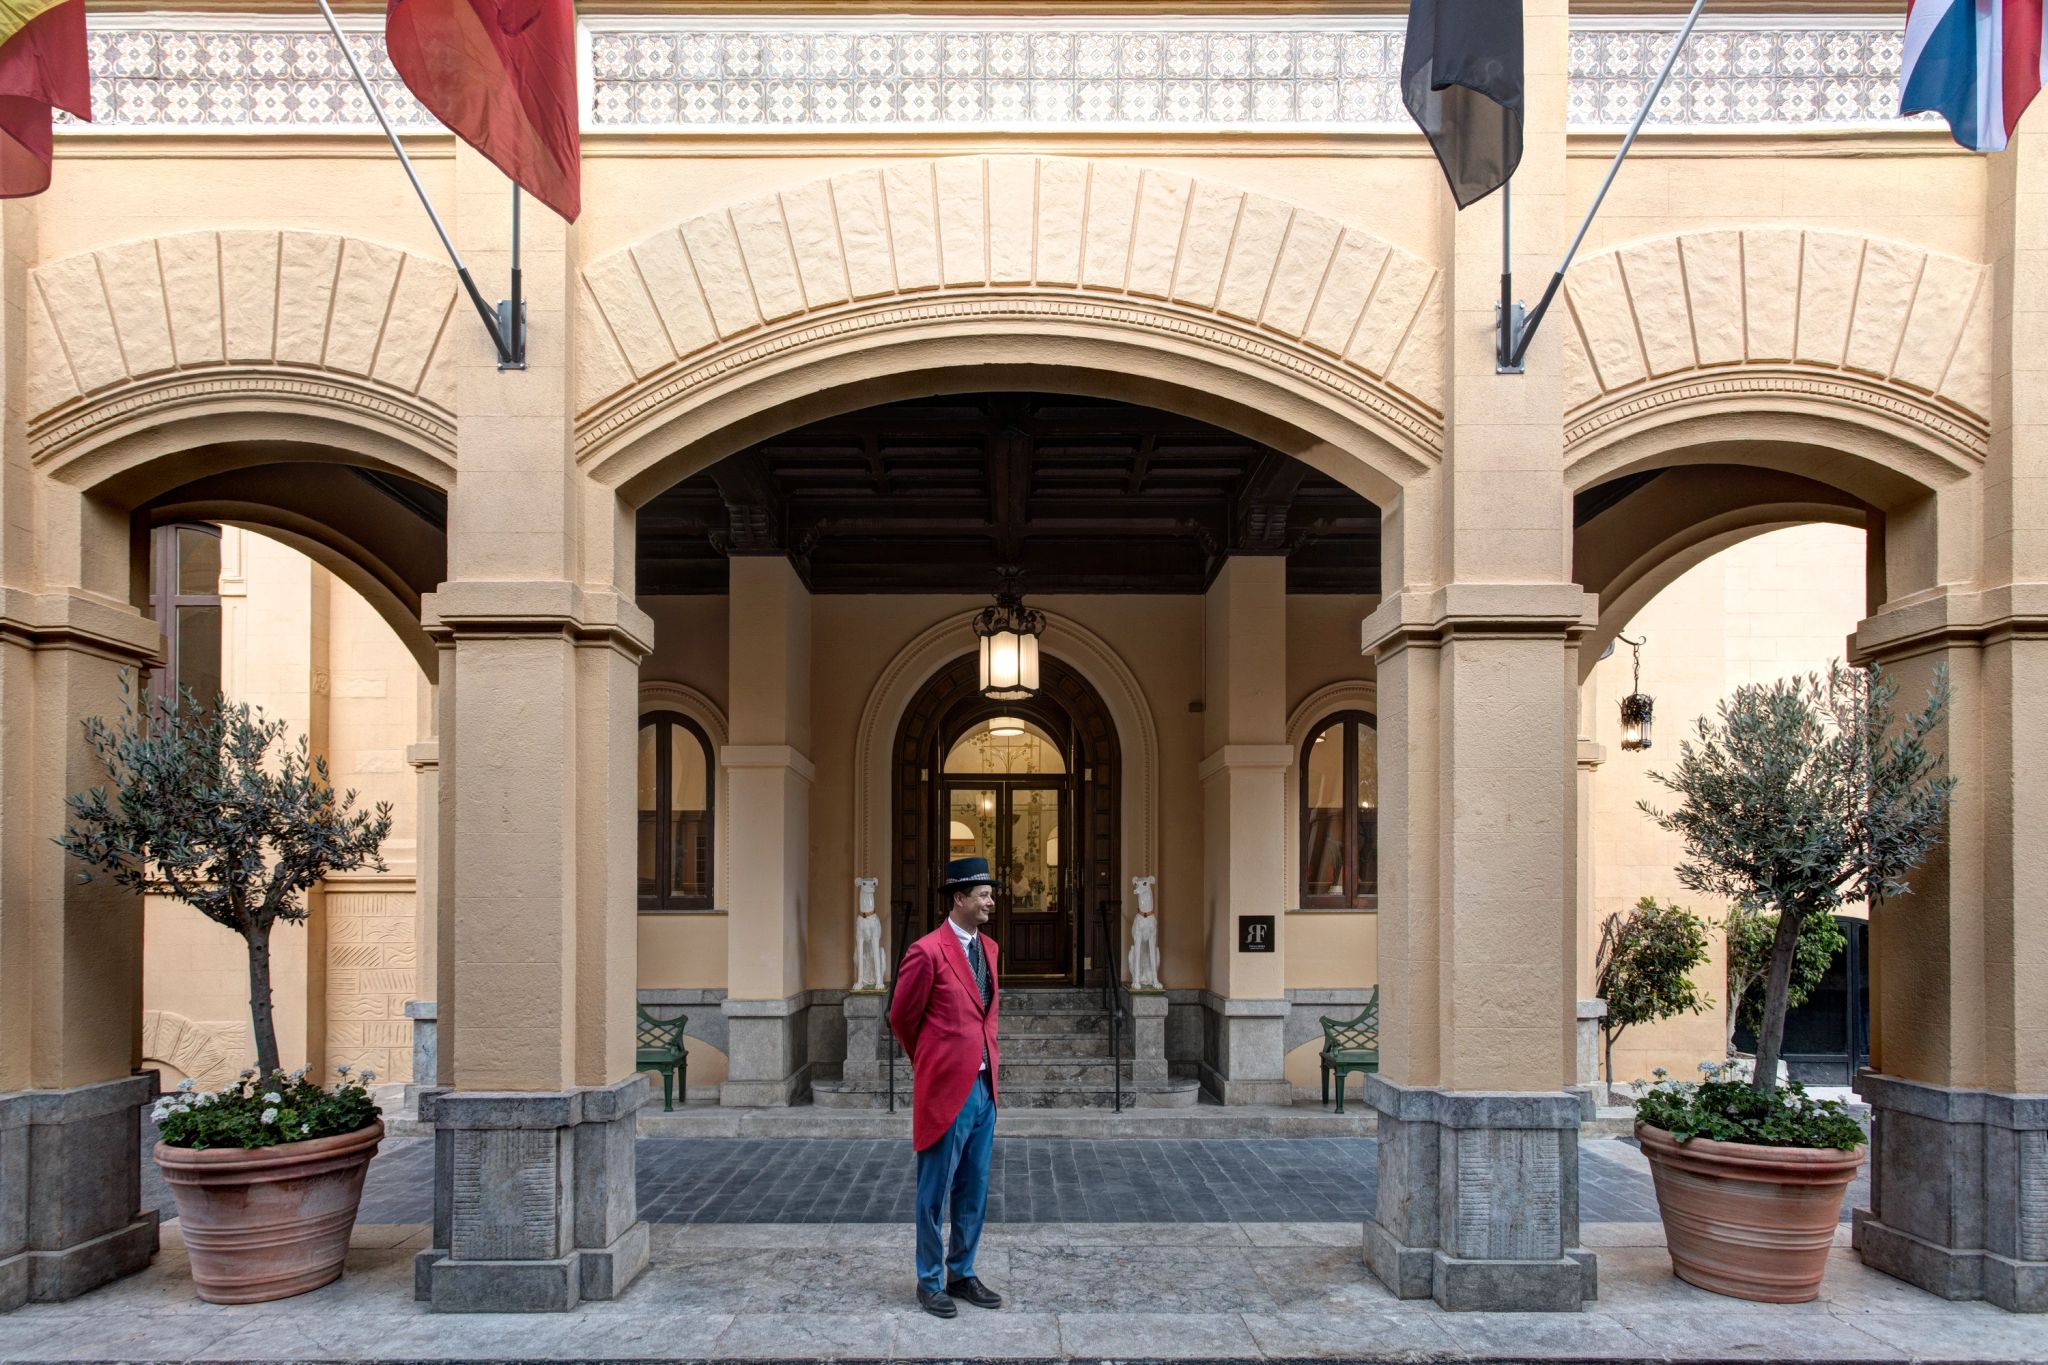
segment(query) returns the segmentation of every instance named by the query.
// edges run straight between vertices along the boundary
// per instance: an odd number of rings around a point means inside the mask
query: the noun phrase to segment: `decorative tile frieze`
[[[1400,16],[1146,20],[1105,18],[1061,22],[1003,19],[745,17],[598,16],[581,24],[587,128],[594,131],[845,132],[1120,130],[1408,132],[1398,87],[1403,22]],[[123,14],[90,18],[95,128],[105,131],[364,131],[375,124],[327,30],[310,16]],[[1702,20],[1651,117],[1651,127],[1710,130],[1785,127],[1895,127],[1902,21],[1877,17],[1747,16]],[[1577,16],[1570,41],[1569,117],[1574,128],[1620,128],[1631,120],[1678,28],[1672,17]],[[344,21],[390,117],[401,128],[434,126],[394,76],[374,16]]]
[[[319,22],[252,16],[169,16],[157,18],[122,15],[89,19],[88,47],[95,128],[126,131],[357,131],[375,126],[370,106],[327,29]],[[433,127],[435,121],[408,93],[386,56],[381,25],[345,21],[355,53],[394,126]],[[60,112],[59,127],[84,126]]]
[[[1684,48],[1646,126],[1701,128],[1903,124],[1897,115],[1904,23],[1896,16],[1841,18],[1743,17],[1702,20]],[[1626,127],[1634,118],[1681,25],[1677,18],[1575,17],[1569,45],[1568,120],[1575,127]]]

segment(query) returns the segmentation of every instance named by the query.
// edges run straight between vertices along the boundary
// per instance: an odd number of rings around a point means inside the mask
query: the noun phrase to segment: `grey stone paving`
[[[1376,1142],[1371,1139],[997,1139],[988,1218],[994,1223],[1284,1223],[1364,1220],[1372,1210],[1376,1189]],[[891,1139],[641,1138],[638,1144],[638,1179],[643,1217],[656,1224],[775,1223],[866,1224],[908,1223],[914,1191],[914,1159],[905,1141]],[[1643,1223],[1658,1221],[1654,1195],[1643,1159],[1631,1143],[1597,1138],[1581,1144],[1581,1218],[1588,1222]],[[431,1218],[432,1142],[426,1139],[388,1139],[370,1171],[359,1220],[367,1224],[424,1222]],[[176,1213],[152,1163],[145,1160],[144,1205]],[[1868,1199],[1867,1187],[1860,1180],[1845,1202],[1843,1218]]]
[[[64,1304],[32,1304],[0,1318],[0,1361],[457,1361],[650,1360],[1043,1361],[1156,1360],[1446,1362],[1733,1362],[2041,1361],[2044,1322],[1977,1303],[1950,1303],[1864,1267],[1839,1234],[1820,1299],[1805,1305],[1762,1305],[1721,1298],[1675,1280],[1656,1225],[1586,1223],[1585,1241],[1600,1257],[1600,1298],[1579,1314],[1443,1313],[1428,1301],[1396,1301],[1363,1269],[1360,1225],[1352,1222],[1171,1224],[1003,1223],[988,1230],[978,1271],[1009,1300],[1000,1313],[964,1309],[955,1321],[930,1319],[912,1303],[912,1233],[908,1224],[671,1224],[653,1229],[651,1265],[620,1298],[553,1315],[434,1315],[412,1299],[412,1260],[428,1238],[422,1226],[359,1226],[343,1279],[286,1303],[225,1307],[197,1302],[176,1223],[150,1269]]]

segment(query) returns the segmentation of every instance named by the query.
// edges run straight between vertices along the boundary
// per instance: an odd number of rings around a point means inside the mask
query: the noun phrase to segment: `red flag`
[[[392,63],[414,96],[449,129],[482,153],[514,181],[571,222],[580,213],[580,154],[573,0],[389,0],[385,43]]]
[[[0,198],[33,196],[47,190],[51,179],[53,109],[60,108],[88,122],[92,113],[84,0],[66,0],[36,15],[0,44]]]

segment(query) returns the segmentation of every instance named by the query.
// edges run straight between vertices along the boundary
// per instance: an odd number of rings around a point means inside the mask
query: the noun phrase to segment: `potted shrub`
[[[208,1093],[188,1080],[156,1106],[161,1138],[154,1155],[172,1188],[199,1296],[211,1302],[259,1302],[305,1292],[340,1276],[367,1166],[384,1131],[367,1086],[375,1075],[346,1076],[334,1091],[280,1066],[272,1009],[270,934],[276,922],[303,923],[308,913],[304,895],[330,873],[385,866],[377,850],[391,829],[390,806],[356,810],[354,792],[335,793],[324,760],[309,755],[306,739],[273,749],[288,727],[222,698],[204,709],[186,692],[179,702],[156,701],[144,727],[130,704],[117,727],[93,717],[85,723],[87,740],[111,782],[68,798],[70,825],[58,843],[82,862],[134,892],[170,895],[241,936],[246,944],[255,1063],[237,1082]]]
[[[1609,917],[1603,926],[1595,964],[1597,993],[1607,1006],[1600,1023],[1608,1084],[1614,1084],[1613,1049],[1617,1040],[1629,1027],[1688,1012],[1701,1013],[1712,1004],[1698,989],[1689,974],[1708,960],[1707,922],[1689,910],[1644,895],[1632,908]]]
[[[1755,1072],[1746,1083],[1724,1079],[1722,1065],[1710,1064],[1698,1085],[1660,1086],[1638,1099],[1636,1133],[1651,1166],[1674,1268],[1680,1278],[1718,1292],[1762,1301],[1797,1302],[1816,1297],[1846,1188],[1863,1158],[1863,1134],[1838,1105],[1810,1100],[1800,1086],[1776,1083],[1785,1021],[1802,936],[1846,902],[1864,901],[1873,908],[1909,888],[1908,878],[1936,846],[1955,785],[1925,741],[1946,715],[1949,688],[1939,672],[1923,710],[1899,719],[1892,713],[1897,684],[1876,669],[1835,664],[1826,673],[1739,688],[1683,742],[1674,772],[1651,775],[1681,799],[1670,813],[1642,804],[1647,815],[1684,838],[1683,886],[1776,914],[1758,1023]]]

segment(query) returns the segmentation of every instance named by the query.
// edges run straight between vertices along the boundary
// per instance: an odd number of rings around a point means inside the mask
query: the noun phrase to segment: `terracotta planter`
[[[378,1120],[356,1132],[263,1148],[194,1150],[158,1143],[153,1154],[176,1199],[180,1225],[198,1295],[210,1303],[262,1302],[298,1295],[331,1282],[341,1275],[369,1164],[385,1131]]]
[[[1695,1138],[1681,1145],[1665,1130],[1638,1121],[1634,1131],[1650,1164],[1669,1251],[1677,1277],[1713,1292],[1754,1301],[1788,1303],[1812,1301],[1817,1295],[1838,1223],[1843,1197],[1864,1159],[1864,1151],[1757,1146]]]

